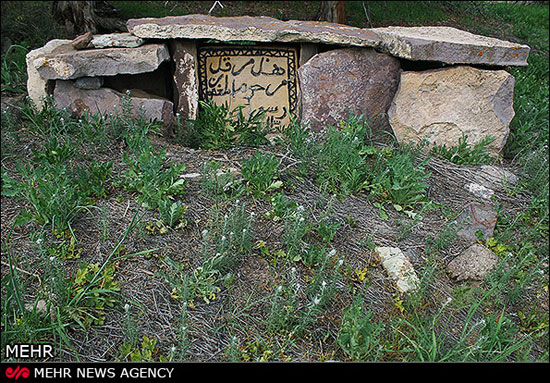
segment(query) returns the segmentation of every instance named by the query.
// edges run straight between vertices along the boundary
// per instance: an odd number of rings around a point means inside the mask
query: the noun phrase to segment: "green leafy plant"
[[[244,188],[240,179],[238,179],[236,175],[232,173],[232,169],[228,169],[221,166],[221,164],[216,161],[211,161],[203,164],[203,170],[201,174],[201,184],[204,190],[209,194],[216,197],[222,196],[226,196],[230,198],[239,196],[244,192]]]
[[[299,205],[294,201],[285,196],[283,192],[277,192],[271,197],[271,201],[273,209],[265,214],[266,216],[276,221],[289,217],[295,214],[296,209]]]
[[[157,338],[149,337],[144,335],[140,343],[135,345],[135,342],[131,341],[124,342],[120,347],[120,354],[119,361],[142,362],[153,362],[159,359],[159,361],[166,361],[165,357],[161,356],[157,358],[158,349],[156,346],[157,342]]]
[[[383,323],[374,320],[374,316],[372,312],[366,309],[362,297],[358,294],[354,299],[351,305],[346,308],[343,315],[337,338],[337,343],[352,360],[357,361],[366,361],[373,362],[379,360],[382,354],[383,344],[382,338],[384,327]]]
[[[1,91],[3,92],[7,91],[17,93],[25,93],[26,89],[26,81],[27,77],[25,57],[29,50],[26,42],[19,45],[11,45],[5,53],[3,54],[1,68]]]
[[[456,164],[463,165],[477,165],[491,162],[490,155],[486,147],[493,142],[495,138],[488,136],[477,142],[472,147],[467,140],[468,136],[463,133],[461,138],[459,138],[458,145],[447,148],[445,144],[440,145],[434,144],[432,151],[437,154]]]
[[[357,193],[364,188],[368,180],[369,170],[366,160],[368,154],[365,142],[367,135],[367,129],[366,125],[357,123],[353,120],[349,123],[344,123],[340,131],[333,126],[328,130],[325,142],[320,146],[316,161],[318,165],[317,176],[317,183],[331,192],[340,191],[345,194]]]
[[[200,147],[206,149],[220,149],[227,148],[235,144],[257,146],[268,142],[266,136],[270,132],[266,125],[265,118],[265,112],[261,110],[252,111],[247,117],[243,112],[243,106],[239,106],[231,110],[227,103],[221,105],[217,105],[211,100],[207,101],[199,101],[200,109],[197,119],[194,121],[188,121],[189,127],[186,129],[177,129],[181,131],[185,131],[184,136],[179,139],[184,144],[193,147]]]
[[[417,157],[420,148],[413,149],[408,147],[403,147],[389,156],[385,155],[379,153],[373,166],[370,170],[370,181],[367,187],[371,194],[373,195],[392,202],[402,208],[412,206],[425,199],[426,191],[429,185],[425,182],[430,175],[424,168],[426,160],[418,162]]]
[[[319,222],[313,229],[320,237],[325,244],[329,244],[333,239],[341,225],[341,223],[337,221],[333,222],[327,217],[323,217]]]
[[[108,307],[113,307],[116,301],[115,295],[120,289],[120,284],[114,280],[114,275],[116,268],[113,263],[107,263],[101,271],[99,264],[88,264],[84,260],[76,273],[73,283],[73,297],[78,297],[79,304],[71,307],[75,308],[72,314],[73,319],[84,326],[92,324],[103,324],[105,320],[105,309]],[[95,276],[99,273],[99,277]]]
[[[282,187],[282,181],[277,180],[279,161],[273,154],[262,154],[258,150],[251,159],[242,161],[242,174],[246,181],[251,192],[258,196],[263,196],[267,193]]]
[[[112,161],[100,162],[93,160],[88,166],[88,170],[82,167],[76,167],[77,180],[81,191],[87,195],[93,195],[99,198],[104,197],[107,195],[106,185],[107,181],[110,177],[112,171],[113,163]]]
[[[160,203],[158,208],[163,222],[167,225],[171,227],[179,228],[183,228],[187,225],[187,221],[183,218],[187,210],[187,205],[182,204],[180,201],[173,202],[167,199]]]
[[[151,150],[145,150],[134,156],[123,155],[124,162],[128,165],[128,169],[123,172],[123,177],[118,180],[118,184],[124,187],[128,190],[138,192],[140,201],[149,209],[157,209],[160,203],[166,198],[172,196],[179,196],[184,194],[187,180],[178,177],[185,169],[185,164],[175,164],[171,163],[165,164],[166,158],[166,152],[163,148],[160,152],[153,152],[152,148],[147,148]]]

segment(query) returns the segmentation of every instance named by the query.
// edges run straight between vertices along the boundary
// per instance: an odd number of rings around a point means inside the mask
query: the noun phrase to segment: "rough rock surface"
[[[71,44],[71,40],[66,40],[56,39],[50,41],[40,48],[30,51],[26,56],[27,76],[28,74],[27,87],[28,95],[31,100],[36,106],[38,110],[41,110],[43,106],[42,100],[49,95],[48,88],[48,81],[41,77],[34,65],[34,61],[39,59],[45,55],[49,55],[59,47],[69,45]]]
[[[489,271],[490,271],[496,267],[500,260],[498,256],[481,244],[474,244],[468,248],[460,255],[450,262],[447,267],[451,277],[457,281],[468,280],[483,280]]]
[[[513,100],[514,77],[504,70],[487,70],[464,66],[453,67],[419,72],[402,72],[399,86],[388,113],[389,121],[398,141],[402,142],[427,140],[439,144],[444,144],[448,147],[456,146],[463,133],[468,137],[468,143],[473,144],[490,135],[496,139],[486,147],[490,154],[496,156],[503,148],[509,133],[509,125],[514,115]]]
[[[481,64],[503,66],[507,65],[526,66],[530,48],[527,46],[484,36],[477,35],[451,27],[395,27],[391,27],[370,29],[383,41],[378,48],[397,57],[411,60],[436,61],[452,64]]]
[[[407,258],[399,248],[391,247],[376,247],[375,252],[381,261],[385,269],[388,273],[390,277],[395,283],[398,289],[402,293],[406,293],[418,288],[419,280],[415,272],[413,267]]]
[[[174,99],[176,103],[176,110],[180,114],[182,119],[196,119],[198,108],[199,94],[198,77],[197,79],[198,68],[197,51],[195,41],[175,40],[170,42],[170,48],[172,52],[172,59],[174,63]]]
[[[115,47],[126,48],[134,48],[143,45],[145,41],[142,39],[129,33],[115,33],[111,34],[96,35],[92,37],[91,44],[93,47],[98,49]]]
[[[290,20],[285,22],[277,19],[263,16],[259,17],[242,16],[234,17],[215,17],[207,15],[195,14],[180,16],[171,16],[160,18],[151,18],[131,19],[127,21],[128,31],[134,35],[143,38],[172,39],[177,38],[200,39],[213,39],[223,41],[289,42],[303,42],[373,47],[379,43],[380,39],[370,30],[326,22]]]
[[[482,203],[472,202],[467,205],[455,221],[460,228],[457,233],[457,236],[465,242],[469,244],[477,242],[478,240],[476,233],[480,232],[483,236],[484,239],[492,237],[497,221],[497,213],[494,207],[488,203]]]
[[[371,119],[378,120],[379,115],[386,113],[391,103],[398,86],[400,62],[395,58],[371,49],[353,48],[344,48],[321,53],[314,56],[302,66],[298,70],[301,93],[302,120],[309,123],[313,129],[318,130],[348,118],[350,113],[364,114]],[[387,120],[383,116],[382,120],[387,124]]]
[[[519,178],[513,173],[501,167],[494,165],[482,165],[479,170],[474,176],[474,180],[478,183],[485,187],[490,189],[501,190],[512,187],[519,181]]]
[[[109,88],[103,88],[96,90],[84,90],[75,87],[73,81],[66,81],[58,80],[56,84],[54,92],[54,99],[58,108],[69,110],[73,115],[80,116],[86,109],[91,114],[101,113],[103,115],[121,113],[121,104],[124,94]],[[158,97],[152,96],[142,91],[131,91],[130,96],[134,114],[136,117],[142,109],[145,115],[150,121],[154,120],[163,121],[165,127],[170,127],[173,123],[173,103],[169,100]]]
[[[93,36],[92,32],[87,32],[77,37],[71,42],[72,47],[77,50],[86,49],[92,47],[90,43],[91,43]]]
[[[96,90],[101,88],[104,82],[103,77],[81,77],[83,78],[79,78],[74,82],[74,86],[81,89]]]
[[[465,189],[469,191],[471,193],[476,197],[481,198],[479,199],[489,200],[493,197],[494,193],[494,191],[493,190],[486,187],[477,183],[469,183],[464,185]]]
[[[71,44],[56,47],[51,53],[35,58],[32,62],[33,68],[37,70],[41,77],[46,80],[55,80],[60,79],[65,80],[83,77],[110,76],[121,74],[134,74],[154,71],[164,61],[171,57],[165,44],[149,44],[134,48],[119,48],[91,49],[78,51],[73,49]]]

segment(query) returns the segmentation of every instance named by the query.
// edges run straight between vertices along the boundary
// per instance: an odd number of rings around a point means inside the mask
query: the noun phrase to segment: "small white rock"
[[[388,273],[391,279],[395,282],[398,289],[401,293],[406,293],[415,290],[418,286],[420,282],[416,274],[412,265],[399,248],[391,247],[376,247],[375,252],[380,259],[385,269]]]

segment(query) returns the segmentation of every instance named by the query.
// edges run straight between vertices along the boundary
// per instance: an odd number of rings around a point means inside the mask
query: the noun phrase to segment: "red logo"
[[[7,368],[5,372],[6,377],[10,379],[14,379],[17,380],[20,376],[24,379],[26,379],[30,374],[30,373],[29,369],[25,367],[21,368],[20,366],[16,366],[15,370],[10,367]]]

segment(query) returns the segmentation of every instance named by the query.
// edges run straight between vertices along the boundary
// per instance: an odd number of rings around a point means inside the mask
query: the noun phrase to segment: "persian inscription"
[[[242,105],[242,112],[246,117],[255,111],[265,111],[268,127],[279,128],[289,124],[291,115],[295,119],[297,110],[296,50],[291,48],[272,48],[243,46],[233,47],[206,46],[199,49],[199,78],[201,99],[214,101],[217,105],[228,104],[230,111]]]

